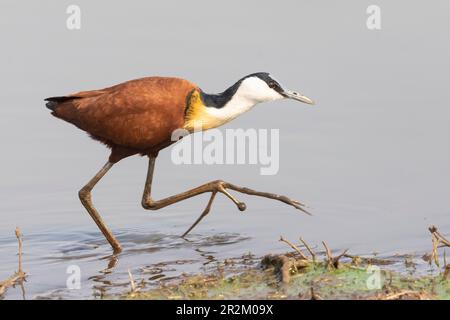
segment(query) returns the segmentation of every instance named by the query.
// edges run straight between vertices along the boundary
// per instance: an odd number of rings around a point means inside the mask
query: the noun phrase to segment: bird
[[[196,130],[206,130],[222,126],[260,103],[285,99],[290,99],[312,105],[314,101],[303,95],[285,88],[267,72],[256,72],[243,77],[219,94],[208,94],[197,85],[185,79],[174,77],[151,76],[132,80],[98,90],[82,91],[67,95],[50,97],[43,100],[53,116],[70,123],[87,133],[92,138],[106,145],[111,151],[106,163],[78,193],[81,202],[115,252],[122,252],[122,246],[106,224],[92,202],[91,193],[94,187],[115,164],[125,158],[136,155],[140,155],[148,158],[148,169],[141,203],[143,208],[149,210],[157,210],[181,201],[206,193],[210,194],[209,201],[199,217],[181,237],[185,237],[209,212],[217,193],[225,195],[243,212],[246,208],[245,203],[236,199],[229,191],[277,200],[285,203],[308,214],[304,204],[282,195],[258,191],[220,180],[215,180],[181,193],[158,200],[153,199],[151,195],[155,162],[159,152],[173,144],[171,137],[174,130],[183,129],[192,134]]]

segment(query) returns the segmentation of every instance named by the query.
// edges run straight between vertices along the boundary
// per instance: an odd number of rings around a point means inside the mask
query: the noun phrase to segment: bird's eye
[[[274,88],[277,86],[275,82],[270,82],[269,85],[269,87],[273,89]]]

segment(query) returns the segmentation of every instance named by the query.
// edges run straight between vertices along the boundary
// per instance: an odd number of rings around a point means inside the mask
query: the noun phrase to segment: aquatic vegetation
[[[324,249],[318,250],[318,246],[311,246],[301,237],[298,244],[282,237],[280,241],[288,245],[292,251],[282,254],[269,254],[262,257],[258,257],[249,252],[239,257],[221,260],[209,259],[200,270],[195,269],[190,273],[172,274],[167,276],[166,272],[172,270],[174,264],[185,266],[196,261],[187,259],[155,263],[134,269],[135,275],[128,269],[128,279],[121,278],[118,282],[104,278],[116,264],[116,259],[108,265],[108,270],[94,287],[94,298],[107,299],[285,299],[384,299],[388,300],[401,299],[441,299],[450,300],[450,266],[447,262],[444,250],[449,241],[434,227],[430,227],[432,238],[432,251],[422,256],[407,254],[388,257],[351,255],[348,250],[333,251],[324,240],[321,244]],[[16,233],[19,244],[19,270],[11,277],[0,283],[0,299],[9,287],[23,284],[26,274],[22,269],[22,234],[17,228]],[[430,266],[425,274],[422,266]]]
[[[443,299],[450,300],[450,283],[447,272],[430,275],[423,275],[406,274],[388,268],[396,262],[392,259],[352,256],[345,251],[338,255],[334,256],[326,243],[322,243],[326,250],[317,253],[301,238],[302,245],[309,253],[309,257],[295,244],[283,238],[279,240],[286,243],[295,251],[279,255],[267,255],[258,262],[253,259],[250,265],[244,258],[225,261],[217,265],[217,270],[195,275],[185,275],[170,281],[161,281],[157,287],[130,291],[117,298],[134,299],[313,299],[317,300],[326,299],[381,299],[385,300],[402,299]],[[405,257],[405,265],[413,262],[411,257]]]
[[[366,285],[370,276],[366,268],[356,267],[349,263],[345,263],[338,269],[331,270],[323,263],[315,263],[297,272],[293,271],[289,283],[281,283],[274,268],[264,270],[257,265],[250,269],[237,274],[225,276],[217,274],[200,274],[192,276],[183,277],[169,283],[162,283],[159,287],[137,292],[129,292],[120,297],[128,299],[444,299],[450,299],[450,282],[441,275],[416,277],[403,275],[387,270],[381,270],[382,284],[379,288],[371,288]]]

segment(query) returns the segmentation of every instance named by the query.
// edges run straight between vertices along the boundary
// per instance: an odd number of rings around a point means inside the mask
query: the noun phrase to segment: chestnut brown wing
[[[140,150],[146,150],[169,140],[173,131],[183,127],[187,97],[197,86],[184,79],[159,77],[149,77],[130,81],[111,87],[99,90],[80,92],[67,96],[68,100],[63,101],[54,108],[53,114],[57,117],[72,123],[88,133],[95,138],[102,141],[111,146],[118,146]]]

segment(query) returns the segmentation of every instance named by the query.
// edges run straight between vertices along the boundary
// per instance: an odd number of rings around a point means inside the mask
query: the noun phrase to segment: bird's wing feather
[[[148,148],[169,139],[174,129],[183,127],[187,97],[197,86],[185,80],[177,78],[149,77],[130,81],[111,87],[99,90],[79,92],[68,96],[74,98],[63,102],[53,111],[54,115],[74,124],[78,127],[108,144],[140,149]]]

